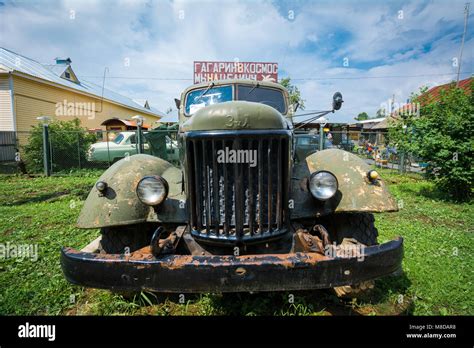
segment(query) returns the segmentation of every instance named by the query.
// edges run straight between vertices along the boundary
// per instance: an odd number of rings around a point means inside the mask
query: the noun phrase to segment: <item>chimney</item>
[[[62,58],[56,57],[55,60],[56,64],[61,65],[70,65],[72,61],[71,60],[70,58]]]

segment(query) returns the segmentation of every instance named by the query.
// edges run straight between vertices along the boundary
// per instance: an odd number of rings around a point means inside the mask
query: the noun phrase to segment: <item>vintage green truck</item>
[[[100,229],[102,236],[81,251],[68,247],[62,248],[61,263],[65,278],[74,284],[117,291],[196,292],[244,292],[336,288],[339,294],[351,296],[362,290],[371,288],[373,279],[399,271],[403,256],[403,239],[399,237],[384,244],[378,244],[373,213],[397,211],[397,203],[390,195],[382,178],[356,155],[334,148],[315,152],[297,161],[293,110],[287,90],[278,83],[243,80],[222,80],[193,85],[186,89],[176,102],[179,112],[180,167],[174,166],[162,159],[143,154],[131,156],[112,165],[100,178],[92,189],[82,209],[77,224],[79,228]],[[342,97],[338,92],[334,97],[332,112],[341,108]]]

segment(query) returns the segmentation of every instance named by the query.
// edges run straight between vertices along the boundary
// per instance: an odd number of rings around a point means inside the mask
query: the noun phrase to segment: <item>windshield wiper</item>
[[[255,86],[248,92],[248,96],[249,95],[257,88],[260,87],[260,84],[257,82]]]
[[[204,93],[201,93],[195,101],[199,101],[202,97],[208,93],[210,89],[214,87],[214,82],[213,82],[202,92]]]

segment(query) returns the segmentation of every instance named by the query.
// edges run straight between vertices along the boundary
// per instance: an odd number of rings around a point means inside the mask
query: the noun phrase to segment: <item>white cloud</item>
[[[327,1],[293,3],[258,1],[139,1],[68,1],[58,2],[34,2],[8,3],[0,9],[0,45],[42,62],[51,62],[57,56],[72,57],[74,69],[81,75],[102,76],[104,67],[109,67],[109,76],[148,77],[147,79],[107,79],[106,86],[133,98],[147,98],[157,109],[166,110],[186,86],[192,82],[192,61],[197,60],[227,60],[278,61],[282,70],[293,78],[413,75],[428,75],[455,72],[451,60],[459,53],[459,39],[464,1],[399,2],[347,1],[335,4]],[[308,109],[322,109],[329,106],[333,92],[340,89],[346,101],[341,112],[332,116],[338,120],[350,120],[362,110],[374,115],[380,104],[395,94],[398,100],[404,100],[422,84],[448,82],[454,76],[422,76],[417,78],[297,80],[293,81],[300,87]],[[472,72],[474,42],[471,34],[465,45],[463,70]],[[149,79],[150,77],[188,79],[190,81]],[[342,57],[349,57],[349,67],[343,67]],[[295,19],[288,19],[288,10],[294,10]],[[403,11],[403,19],[398,18],[399,10]],[[131,63],[125,67],[125,58]],[[102,83],[100,77],[93,82]]]

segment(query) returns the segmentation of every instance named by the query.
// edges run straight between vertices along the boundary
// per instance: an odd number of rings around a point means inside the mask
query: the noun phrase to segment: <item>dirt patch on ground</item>
[[[76,301],[71,308],[65,311],[64,315],[70,316],[85,315],[91,315],[93,305],[89,303],[90,299],[93,303],[93,299],[96,294],[96,290],[92,289],[86,288],[81,296],[73,299]]]
[[[6,236],[10,235],[14,230],[13,228],[9,228],[2,232],[3,235]]]
[[[21,205],[30,203],[49,202],[53,202],[59,199],[63,196],[67,195],[71,192],[68,190],[64,190],[66,191],[62,191],[50,193],[42,193],[38,194],[34,193],[27,193],[28,197],[18,200],[16,200],[5,205],[12,206]]]

